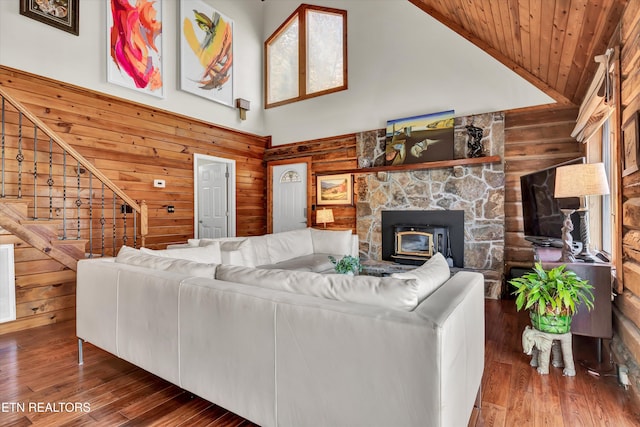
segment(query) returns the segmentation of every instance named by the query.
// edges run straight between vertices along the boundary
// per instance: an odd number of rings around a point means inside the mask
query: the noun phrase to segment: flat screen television
[[[556,169],[561,166],[585,162],[585,157],[580,157],[545,169],[521,176],[520,180],[521,186],[524,234],[526,239],[536,244],[558,246],[562,246],[562,231],[564,216],[560,209],[578,209],[580,205],[579,197],[571,198],[561,198],[557,199],[554,197]],[[580,241],[580,221],[578,213],[573,213],[571,217],[573,224],[572,238],[576,242]]]

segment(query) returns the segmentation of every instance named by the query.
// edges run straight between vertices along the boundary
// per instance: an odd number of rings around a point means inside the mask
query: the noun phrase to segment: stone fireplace
[[[464,211],[460,210],[385,210],[381,212],[382,259],[407,264],[421,264],[425,261],[412,263],[397,257],[397,250],[398,233],[406,233],[414,230],[431,236],[428,243],[432,246],[432,252],[439,252],[451,260],[452,266],[462,268],[464,261]]]
[[[500,294],[504,259],[504,171],[502,163],[407,171],[370,173],[357,175],[357,230],[360,242],[360,255],[363,260],[383,260],[382,211],[423,211],[427,210],[444,211],[464,211],[463,251],[461,267],[495,272],[493,281],[487,281],[487,297],[498,298]],[[476,116],[463,117],[455,119],[455,136],[454,155],[456,159],[465,158],[468,138],[465,126],[470,125],[483,129],[483,143],[486,155],[497,155],[503,158],[504,142],[504,117],[502,113],[492,113]],[[358,144],[359,167],[382,165],[385,141],[384,130],[359,133]]]

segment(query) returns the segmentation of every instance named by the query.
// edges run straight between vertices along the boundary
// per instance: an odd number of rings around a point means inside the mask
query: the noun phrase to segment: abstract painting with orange
[[[109,49],[109,58],[108,81],[157,96],[163,97],[162,54],[162,36],[161,0],[110,0],[108,13]]]
[[[196,0],[182,0],[180,9],[181,37],[181,89],[226,105],[232,106],[233,96],[233,23],[230,19],[203,2]]]

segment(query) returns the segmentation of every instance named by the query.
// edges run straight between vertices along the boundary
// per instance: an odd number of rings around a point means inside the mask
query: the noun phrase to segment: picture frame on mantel
[[[454,110],[440,112],[387,121],[386,133],[385,166],[395,166],[437,161],[450,160],[454,159]]]
[[[625,123],[622,128],[623,147],[623,165],[622,176],[626,176],[639,170],[638,162],[639,152],[639,146],[638,142],[640,131],[639,127],[640,119],[640,112],[636,111]]]
[[[26,0],[20,0],[20,14],[43,23],[78,36],[79,34],[79,0],[52,0],[48,1]]]
[[[316,178],[316,203],[318,206],[339,205],[353,205],[353,174],[340,174],[338,175],[318,175]]]

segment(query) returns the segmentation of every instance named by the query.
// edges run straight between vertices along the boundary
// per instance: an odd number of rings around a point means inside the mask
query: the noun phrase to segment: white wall
[[[80,0],[80,35],[76,36],[20,15],[18,0],[0,0],[0,64],[87,88],[155,107],[252,133],[264,135],[262,84],[262,60],[263,44],[262,11],[263,5],[262,1],[206,0],[204,1],[234,20],[234,98],[243,98],[251,101],[251,110],[247,114],[247,121],[240,121],[238,110],[179,90],[179,49],[178,36],[179,0],[163,0],[163,55],[165,95],[162,99],[119,86],[107,82],[107,43],[106,38],[107,0]]]
[[[314,0],[312,4],[348,10],[348,90],[266,110],[265,114],[266,132],[272,136],[275,145],[386,127],[387,120],[454,109],[456,116],[462,116],[554,102],[551,98],[460,36],[450,30],[406,0],[358,0],[342,1]],[[266,0],[264,34],[265,40],[293,12],[300,2],[295,0]]]
[[[430,17],[406,0],[351,0],[347,1],[313,0],[313,4],[324,5],[348,10],[349,90],[267,110],[263,109],[262,72],[263,42],[299,5],[299,0],[204,0],[234,20],[234,98],[245,98],[252,102],[246,121],[241,121],[237,110],[179,90],[177,21],[179,14],[179,0],[163,0],[165,98],[161,99],[108,83],[106,76],[106,0],[81,0],[80,36],[75,36],[20,15],[18,0],[0,0],[0,64],[23,70],[162,109],[197,118],[219,125],[262,135],[272,135],[275,145],[386,127],[386,120],[453,109],[457,116],[489,112],[553,102],[550,98],[486,54]]]

